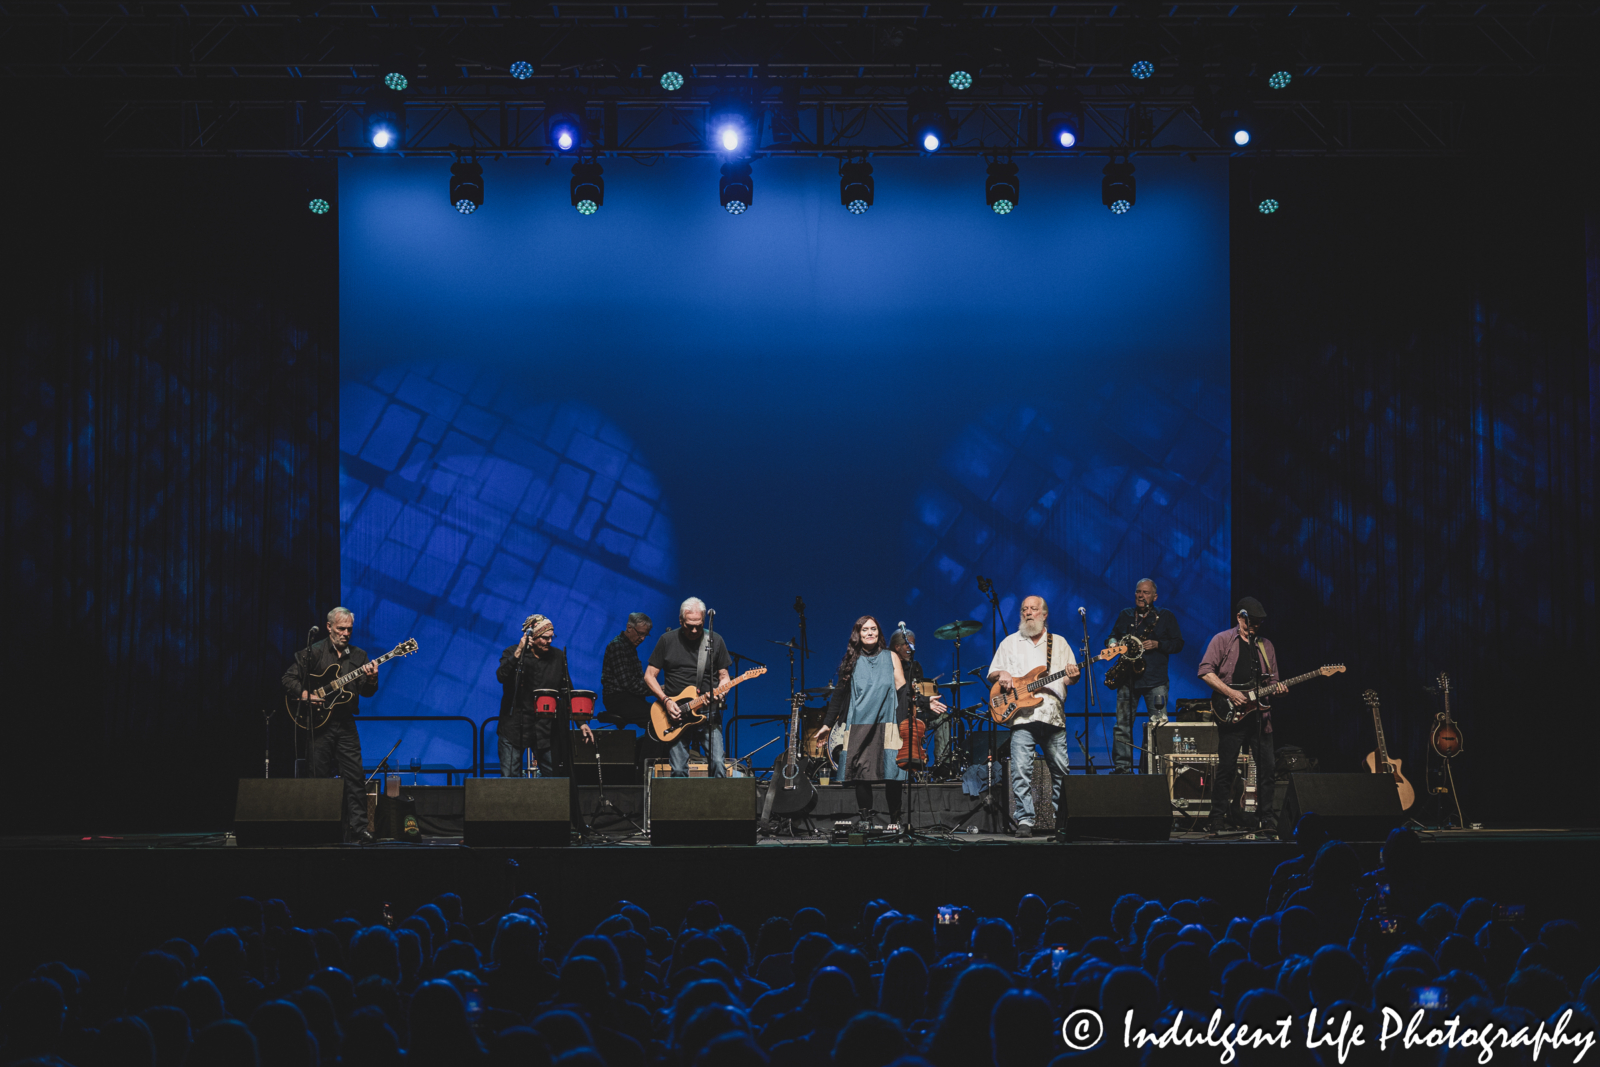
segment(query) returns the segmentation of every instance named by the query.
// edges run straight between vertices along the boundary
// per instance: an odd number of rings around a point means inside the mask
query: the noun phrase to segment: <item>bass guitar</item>
[[[807,812],[816,801],[815,787],[799,764],[800,713],[805,697],[797,693],[793,700],[785,751],[776,760],[768,786],[763,811],[763,822],[769,822],[772,815],[789,817]]]
[[[307,715],[300,714],[300,701],[285,696],[286,710],[296,726],[302,729],[322,729],[335,709],[353,698],[355,694],[346,688],[362,676],[362,667],[342,675],[338,674],[340,664],[336,662],[327,666],[323,671],[308,675],[305,684],[310,696],[322,698],[322,703],[306,702]],[[376,667],[392,659],[409,655],[417,651],[418,645],[416,639],[407,639],[383,655],[369,662]],[[311,687],[318,682],[323,683],[315,689]]]
[[[1013,679],[1013,684],[1009,689],[997,682],[991,689],[989,701],[990,718],[997,724],[1006,724],[1020,711],[1037,706],[1043,702],[1046,687],[1068,675],[1077,666],[1073,664],[1048,675],[1044,675],[1045,665],[1035,667],[1024,675]],[[1128,644],[1119,644],[1106,647],[1094,656],[1092,660],[1106,660],[1128,653]]]
[[[1256,688],[1240,690],[1246,699],[1244,704],[1234,705],[1224,696],[1217,694],[1212,699],[1213,716],[1217,722],[1231,725],[1242,721],[1251,714],[1262,709],[1270,710],[1268,699],[1280,685],[1287,688],[1318,677],[1328,677],[1347,670],[1344,664],[1331,664],[1275,684],[1269,683]]]
[[[1436,715],[1436,723],[1432,731],[1430,742],[1435,753],[1443,758],[1448,759],[1461,754],[1464,748],[1463,736],[1451,717],[1449,700],[1450,686],[1448,674],[1442,671],[1438,677],[1438,686],[1443,696],[1443,711]]]
[[[1376,749],[1365,757],[1365,765],[1370,772],[1389,775],[1396,784],[1402,810],[1409,810],[1415,802],[1415,792],[1410,782],[1403,776],[1400,759],[1390,759],[1387,753],[1380,712],[1378,695],[1370,689],[1363,692],[1363,699],[1372,710],[1375,731]]]
[[[766,673],[767,667],[755,667],[702,695],[694,685],[689,686],[672,698],[680,710],[682,716],[675,721],[660,701],[654,702],[649,709],[649,735],[661,743],[671,744],[685,730],[705,722],[709,715],[702,710],[715,700],[720,700],[735,686]]]

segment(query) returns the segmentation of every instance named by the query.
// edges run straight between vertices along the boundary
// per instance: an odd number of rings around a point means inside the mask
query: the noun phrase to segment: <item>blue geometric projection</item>
[[[1050,602],[1050,628],[1080,648],[1083,631],[1077,608],[1086,608],[1091,649],[1099,649],[1141,577],[1156,580],[1162,606],[1178,615],[1186,647],[1169,661],[1170,697],[1202,695],[1195,669],[1209,637],[1228,623],[1230,578],[1230,413],[1226,381],[1213,374],[1107,384],[1083,402],[1049,417],[1028,404],[995,408],[957,433],[933,476],[925,481],[905,529],[911,568],[908,608],[923,622],[919,645],[925,671],[949,676],[954,664],[947,644],[931,640],[931,628],[958,617],[980,620],[985,629],[963,643],[962,668],[985,666],[992,652],[991,608],[975,586],[978,574],[994,580],[1004,616],[1001,636],[1017,625],[1020,598],[1037,593]],[[1090,748],[1100,768],[1109,766],[1110,720],[1091,729]],[[1114,711],[1115,694],[1097,686],[1104,669],[1097,669],[1096,711]],[[1070,689],[1066,712],[1082,712],[1082,689]],[[978,702],[968,689],[963,703]]]
[[[493,675],[503,649],[516,642],[524,617],[537,612],[554,620],[558,646],[567,647],[574,686],[598,690],[602,650],[635,610],[669,622],[677,600],[668,592],[676,578],[677,541],[655,477],[644,465],[631,440],[599,412],[580,403],[535,400],[525,377],[464,362],[388,367],[343,384],[341,392],[341,469],[342,577],[346,603],[356,614],[358,639],[373,655],[410,636],[419,640],[419,652],[386,668],[372,715],[464,715],[479,723],[498,714],[501,688]],[[419,724],[408,730],[400,760],[419,755],[425,764],[469,765],[460,726]],[[487,761],[494,763],[493,730],[487,734]]]

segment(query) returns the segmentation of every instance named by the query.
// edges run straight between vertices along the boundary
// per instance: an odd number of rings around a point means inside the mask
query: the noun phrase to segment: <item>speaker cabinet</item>
[[[1063,779],[1062,814],[1058,832],[1067,839],[1098,839],[1143,841],[1166,840],[1170,837],[1172,817],[1167,783],[1163,775],[1069,775]]]
[[[569,844],[572,826],[571,781],[565,778],[468,778],[465,783],[464,824],[464,843],[470,846],[564,846]]]
[[[1286,833],[1304,812],[1315,811],[1321,816],[1330,835],[1345,841],[1383,841],[1389,831],[1402,823],[1403,815],[1395,782],[1389,776],[1367,773],[1295,773],[1290,775],[1285,804]]]
[[[650,833],[652,845],[694,845],[727,844],[752,845],[756,844],[757,791],[755,778],[656,778],[649,782]]]
[[[336,778],[321,779],[239,779],[234,825],[237,842],[242,846],[337,844],[343,841],[343,780]]]

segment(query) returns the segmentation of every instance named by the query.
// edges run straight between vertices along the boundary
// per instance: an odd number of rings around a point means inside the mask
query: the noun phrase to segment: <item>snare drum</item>
[[[533,711],[537,714],[543,714],[554,715],[558,713],[559,703],[559,692],[554,689],[535,689],[533,693]]]
[[[595,707],[596,695],[594,691],[574,689],[570,691],[570,708],[572,717],[587,720],[593,716]]]

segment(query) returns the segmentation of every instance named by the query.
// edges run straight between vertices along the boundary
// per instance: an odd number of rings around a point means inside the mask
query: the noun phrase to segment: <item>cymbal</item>
[[[831,695],[835,690],[837,686],[831,685],[800,691],[799,695],[809,700],[818,697],[826,697]]]
[[[980,683],[976,680],[962,680],[958,681],[936,683],[937,688],[958,688]]]
[[[968,636],[980,631],[982,627],[978,621],[972,620],[959,620],[940,627],[934,631],[934,638],[942,640],[952,640]]]

